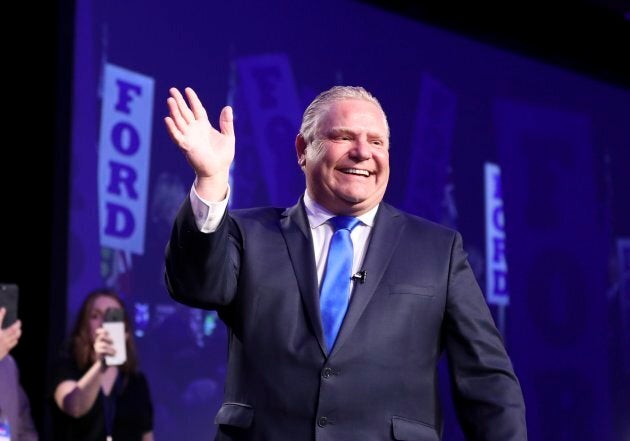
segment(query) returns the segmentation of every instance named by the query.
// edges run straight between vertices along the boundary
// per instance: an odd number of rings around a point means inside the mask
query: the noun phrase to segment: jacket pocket
[[[252,424],[254,413],[254,409],[250,405],[239,403],[223,403],[215,417],[215,424],[222,425],[228,425],[243,428],[247,428]]]
[[[402,417],[394,416],[392,419],[393,435],[395,440],[402,441],[439,441],[439,435],[435,428],[427,424],[421,422],[408,419]]]
[[[397,284],[389,286],[389,295],[414,295],[423,297],[431,299],[435,297],[435,288],[432,286],[423,286],[407,284]]]

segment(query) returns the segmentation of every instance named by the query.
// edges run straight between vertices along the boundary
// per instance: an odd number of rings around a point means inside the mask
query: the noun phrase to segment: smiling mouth
[[[369,177],[371,173],[367,170],[351,168],[343,168],[345,169],[340,169],[340,171],[346,174],[356,175],[358,176]]]

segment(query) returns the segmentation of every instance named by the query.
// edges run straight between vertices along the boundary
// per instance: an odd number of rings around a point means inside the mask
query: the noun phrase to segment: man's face
[[[388,131],[384,117],[380,109],[371,102],[355,99],[349,99],[333,103],[320,123],[318,137],[321,141],[316,140],[301,152],[298,144],[298,155],[306,176],[307,190],[313,199],[326,208],[336,214],[359,215],[368,211],[379,203],[383,198],[389,178],[389,148]]]

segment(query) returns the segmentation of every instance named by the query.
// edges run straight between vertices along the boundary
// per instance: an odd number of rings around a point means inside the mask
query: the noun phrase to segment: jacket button
[[[320,417],[318,420],[318,426],[323,427],[324,427],[328,424],[328,420],[327,417]]]
[[[333,370],[329,367],[327,367],[323,369],[322,374],[323,378],[328,378],[332,376],[333,374]]]

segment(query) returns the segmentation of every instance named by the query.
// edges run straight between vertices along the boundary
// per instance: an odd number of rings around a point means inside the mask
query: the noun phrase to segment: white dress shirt
[[[321,282],[326,264],[329,245],[333,232],[333,228],[327,221],[335,215],[314,201],[306,191],[304,195],[304,202],[312,236],[315,261],[317,270],[318,286]],[[190,193],[190,199],[197,226],[201,232],[210,233],[216,230],[227,207],[230,193],[230,188],[225,199],[219,202],[211,202],[203,200],[197,193],[193,186]],[[351,235],[354,255],[353,259],[352,274],[361,271],[369,237],[378,207],[378,205],[366,213],[358,217],[361,222],[352,230]]]

